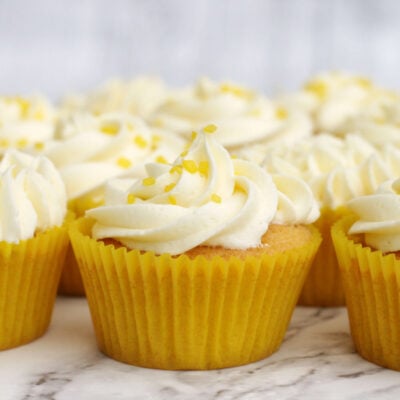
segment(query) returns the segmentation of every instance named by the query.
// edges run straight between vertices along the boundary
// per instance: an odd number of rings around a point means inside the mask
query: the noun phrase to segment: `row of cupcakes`
[[[247,285],[247,275],[241,276],[232,266],[223,270],[220,258],[215,276],[207,266],[195,278],[179,267],[167,267],[178,255],[156,258],[162,265],[154,271],[146,264],[140,266],[142,251],[172,254],[171,250],[152,249],[160,236],[167,242],[179,243],[202,233],[199,225],[235,214],[233,242],[222,247],[237,249],[238,243],[251,232],[261,240],[255,232],[254,218],[259,222],[258,229],[271,227],[268,240],[284,246],[288,236],[275,226],[317,221],[323,235],[323,241],[300,298],[301,303],[313,305],[334,305],[345,304],[339,272],[329,234],[331,224],[346,211],[345,207],[352,198],[373,193],[385,180],[400,176],[395,135],[383,135],[380,130],[395,132],[396,96],[362,79],[335,73],[312,80],[301,93],[292,96],[312,100],[307,107],[294,106],[286,97],[272,102],[261,95],[232,84],[217,84],[203,79],[194,87],[159,97],[154,107],[157,90],[144,90],[145,98],[128,95],[132,88],[154,85],[154,81],[105,87],[99,93],[81,97],[54,111],[43,99],[34,104],[22,98],[4,99],[7,118],[2,119],[1,131],[12,136],[10,126],[20,127],[18,141],[13,142],[5,136],[4,147],[19,147],[30,153],[46,155],[54,162],[65,184],[69,206],[79,215],[87,214],[100,219],[94,226],[95,244],[112,244],[93,259],[96,249],[86,250],[77,258],[82,272],[102,259],[106,263],[100,267],[105,275],[94,280],[97,267],[88,272],[90,278],[84,278],[94,323],[100,348],[115,358],[142,365],[166,368],[213,368],[249,362],[266,355],[278,348],[295,303],[283,302],[282,322],[274,332],[279,334],[275,339],[265,335],[266,325],[247,343],[244,339],[253,327],[238,322],[250,320],[243,298],[246,288],[233,283],[228,295],[241,301],[237,306],[224,298],[215,315],[211,313],[212,292],[201,293],[203,286],[216,289],[213,277],[229,287],[229,271]],[[352,121],[353,131],[334,129],[322,134],[316,124],[336,102],[338,108],[342,100],[351,98],[355,105],[346,121]],[[74,253],[69,249],[63,276],[64,292],[84,293]],[[264,204],[256,199],[244,181],[257,177],[259,183],[266,175],[274,182],[268,189],[279,193]],[[186,314],[191,307],[174,299],[180,291],[186,296],[193,294],[188,285],[209,301],[191,298],[189,305],[198,305],[185,339],[178,339],[186,318],[180,319],[181,311]],[[265,271],[263,277],[271,282],[273,294],[291,291],[296,302],[304,277],[298,275],[294,287],[282,289],[283,276],[269,277]],[[221,349],[226,349],[219,332],[224,325],[231,327],[232,336],[242,340],[231,344],[231,358],[221,359]],[[28,140],[25,135],[34,129],[28,126],[32,121],[50,129],[38,139]],[[127,263],[122,249],[133,245],[139,254],[133,255],[136,267],[118,267]],[[266,310],[280,306],[279,296],[273,301],[267,296],[268,301],[257,306]],[[207,204],[211,218],[197,210],[196,219],[190,219],[196,205]],[[267,224],[259,215],[267,205],[274,216]],[[125,309],[131,311],[135,304],[141,304],[134,319],[122,315]],[[372,141],[362,128],[367,125],[378,129]],[[146,307],[156,311],[158,305],[165,311],[166,319],[154,316]],[[113,233],[111,243],[96,234],[102,229]],[[240,175],[239,184],[232,186],[232,177],[223,174],[224,170]],[[193,356],[185,367],[184,348],[190,354],[200,353],[202,361]],[[113,274],[113,296],[103,292],[111,279],[108,274]],[[212,249],[211,256],[221,242],[217,240],[204,244]],[[225,303],[239,308],[233,314],[222,308]],[[228,192],[233,194],[233,209],[225,203]],[[214,331],[205,323],[208,315],[215,321]],[[186,227],[172,225],[172,219],[186,221]],[[289,234],[292,245],[297,243],[298,232]],[[80,234],[92,232],[82,221]],[[105,308],[113,310],[110,320],[102,314]],[[136,235],[126,241],[121,235],[121,231]],[[214,359],[204,356],[211,348],[215,349]],[[255,247],[255,241],[238,249],[245,250]],[[240,253],[228,250],[228,254],[240,259]],[[266,296],[251,286],[251,294]],[[167,291],[160,283],[175,288],[171,293]],[[109,326],[131,328],[108,331]],[[161,338],[155,334],[162,328],[166,335]],[[194,332],[199,332],[200,343],[193,339]],[[241,206],[248,210],[239,219]],[[302,272],[306,272],[309,264],[305,260]],[[77,254],[84,239],[79,237]],[[204,122],[204,133],[196,129]],[[214,160],[210,149],[214,149],[218,157]],[[257,301],[250,296],[248,307]],[[143,329],[149,337],[143,343]],[[292,220],[279,219],[288,214]],[[134,336],[137,343],[129,348]],[[104,218],[112,224],[107,229]],[[250,263],[240,261],[240,268]],[[246,230],[247,223],[253,222],[252,227]],[[166,233],[164,223],[172,230]],[[252,283],[257,283],[253,270]],[[184,276],[173,275],[180,270]],[[131,108],[135,103],[144,107]],[[252,202],[245,202],[246,194]],[[178,341],[171,347],[171,339]],[[154,266],[157,261],[146,261]],[[147,282],[144,288],[138,282]],[[129,292],[134,285],[136,292]]]

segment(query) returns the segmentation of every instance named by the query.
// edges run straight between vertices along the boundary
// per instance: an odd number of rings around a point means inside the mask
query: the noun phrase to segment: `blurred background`
[[[173,85],[188,84],[199,76],[207,75],[214,79],[230,79],[272,94],[296,88],[306,79],[317,72],[338,69],[369,76],[382,85],[400,89],[400,2],[396,0],[176,0],[71,0],[66,1],[44,0],[27,1],[19,0],[0,0],[0,87],[2,94],[44,92],[56,100],[65,92],[86,90],[111,77],[119,76],[128,78],[140,74],[157,74]]]

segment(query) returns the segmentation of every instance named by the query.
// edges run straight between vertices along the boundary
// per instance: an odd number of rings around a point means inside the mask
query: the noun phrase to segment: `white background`
[[[208,75],[215,79],[231,79],[265,91],[270,94],[295,88],[309,76],[319,71],[340,69],[369,76],[384,85],[400,89],[400,1],[394,0],[168,0],[37,0],[33,1],[13,0],[0,0],[0,89],[2,93],[26,93],[42,91],[56,99],[66,91],[87,89],[112,76],[129,77],[145,73],[161,75],[169,84],[186,84],[201,75]]]

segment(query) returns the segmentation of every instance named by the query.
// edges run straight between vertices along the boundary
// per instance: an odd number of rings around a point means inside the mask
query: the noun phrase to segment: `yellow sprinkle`
[[[217,130],[217,126],[213,124],[210,124],[203,128],[203,131],[207,133],[213,133]]]
[[[137,146],[141,148],[145,148],[148,144],[148,142],[141,136],[139,135],[134,138],[134,142]]]
[[[211,195],[211,200],[216,203],[221,203],[221,197],[218,195],[214,193],[214,194]]]
[[[168,163],[167,162],[167,160],[161,155],[160,155],[156,157],[156,162],[164,164]]]
[[[127,203],[130,204],[134,204],[136,200],[136,198],[134,194],[130,193],[129,195],[128,193],[127,199]]]
[[[232,154],[231,157],[231,159],[237,159],[238,158],[237,154]]]
[[[182,163],[184,169],[190,173],[195,173],[198,171],[198,167],[195,161],[193,160],[183,160]]]
[[[238,192],[245,193],[245,190],[241,187],[236,184],[235,183],[234,192]]]
[[[288,114],[286,109],[282,107],[278,107],[275,112],[276,118],[280,120],[283,120],[287,118]]]
[[[33,118],[37,120],[43,120],[45,119],[45,115],[43,111],[41,110],[39,110],[34,113]]]
[[[23,98],[18,97],[15,99],[20,108],[20,110],[22,117],[27,117],[29,112],[30,106],[30,105],[29,101]]]
[[[363,88],[367,89],[371,88],[372,84],[372,83],[369,79],[362,77],[358,77],[357,80],[358,85],[362,87]]]
[[[152,143],[155,144],[159,143],[161,141],[161,137],[158,135],[153,135],[152,138]]]
[[[327,89],[325,84],[322,82],[316,81],[312,81],[308,83],[304,87],[306,91],[309,91],[316,95],[318,97],[322,99],[326,96]]]
[[[8,147],[10,143],[9,142],[7,139],[1,138],[0,141],[0,147]]]
[[[142,184],[145,186],[150,186],[155,184],[156,183],[156,179],[153,177],[147,177],[142,180]]]
[[[105,134],[111,135],[115,135],[117,134],[119,130],[119,126],[117,124],[113,123],[107,123],[103,125],[102,125],[100,129],[101,132]]]
[[[206,176],[208,175],[209,169],[209,162],[207,161],[201,161],[200,160],[198,169],[200,173]]]
[[[27,139],[23,138],[19,139],[16,143],[16,144],[18,148],[22,148],[26,147],[28,143]]]
[[[44,143],[42,142],[37,142],[34,144],[34,148],[39,151],[44,149]]]
[[[120,157],[117,161],[117,165],[121,167],[126,169],[131,167],[132,166],[132,162],[128,159],[124,157]]]
[[[239,97],[248,98],[254,97],[253,96],[253,92],[250,90],[231,84],[226,83],[220,85],[220,91],[224,93],[229,93]]]
[[[197,135],[198,135],[197,132],[193,131],[191,137],[192,141],[196,139]]]
[[[167,185],[164,188],[164,192],[168,192],[172,190],[176,185],[175,183],[171,183]]]
[[[181,174],[183,169],[182,165],[175,165],[170,169],[169,173],[172,174],[176,172],[176,173]]]
[[[169,197],[168,195],[168,200],[170,204],[175,205],[177,204],[176,198],[174,196],[170,195]]]
[[[186,150],[180,153],[181,158],[182,157],[184,157],[188,154],[188,150]]]

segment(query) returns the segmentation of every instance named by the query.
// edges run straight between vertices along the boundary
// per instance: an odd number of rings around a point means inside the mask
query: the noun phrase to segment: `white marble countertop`
[[[33,343],[0,353],[0,400],[29,400],[36,399],[59,400],[107,400],[113,399],[152,400],[177,399],[181,400],[234,399],[246,400],[263,399],[342,399],[392,399],[400,397],[400,373],[381,368],[365,361],[356,354],[350,338],[346,312],[343,308],[322,309],[314,308],[297,308],[281,349],[269,358],[254,364],[231,369],[208,371],[166,371],[137,368],[114,361],[104,356],[97,350],[87,305],[85,299],[58,298],[52,323],[46,335]]]

